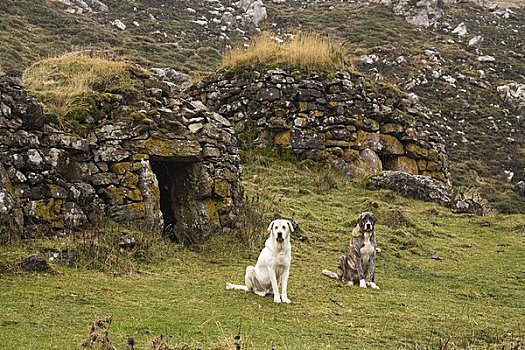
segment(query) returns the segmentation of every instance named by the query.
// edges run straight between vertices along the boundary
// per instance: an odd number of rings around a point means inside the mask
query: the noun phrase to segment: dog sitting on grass
[[[342,255],[336,273],[326,269],[321,272],[326,276],[334,279],[338,279],[348,286],[356,285],[358,282],[360,287],[365,288],[369,286],[374,289],[379,289],[375,282],[375,262],[377,246],[376,244],[375,225],[377,221],[374,215],[370,212],[362,212],[359,216],[355,227],[352,232],[352,236],[348,244],[346,255]],[[368,283],[364,280],[369,273],[370,280]]]
[[[291,250],[290,235],[294,230],[290,221],[282,219],[278,219],[271,222],[268,228],[270,235],[267,239],[264,247],[259,256],[255,266],[247,266],[245,276],[245,285],[237,285],[226,282],[226,288],[253,292],[261,297],[272,292],[275,303],[292,303],[287,294],[287,287],[291,261]],[[281,294],[279,294],[279,283],[281,286]]]

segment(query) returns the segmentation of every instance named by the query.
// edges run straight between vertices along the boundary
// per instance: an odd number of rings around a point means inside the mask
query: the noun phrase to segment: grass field
[[[259,249],[249,250],[239,238],[240,232],[224,233],[208,242],[197,252],[180,246],[160,244],[154,261],[137,265],[129,272],[121,268],[114,273],[51,265],[58,273],[47,275],[13,272],[0,274],[0,349],[82,349],[81,342],[87,338],[91,323],[99,317],[112,316],[108,337],[117,349],[129,349],[128,338],[134,337],[136,349],[151,349],[152,340],[159,336],[174,349],[235,349],[235,336],[240,335],[240,349],[522,349],[525,335],[525,263],[525,215],[480,217],[461,216],[435,205],[401,198],[389,192],[371,192],[329,170],[320,169],[310,163],[292,164],[252,153],[244,156],[244,184],[248,198],[260,197],[257,211],[265,213],[265,221],[280,216],[297,220],[300,230],[294,234],[289,296],[293,304],[274,304],[272,298],[225,289],[225,282],[242,282],[245,265],[255,263]],[[321,275],[322,268],[333,268],[346,243],[356,217],[362,210],[373,210],[379,218],[377,233],[381,251],[378,256],[376,280],[380,290],[345,287]],[[37,252],[47,245],[60,245],[59,241],[33,241],[0,248],[0,261],[11,260],[14,264],[19,255]]]

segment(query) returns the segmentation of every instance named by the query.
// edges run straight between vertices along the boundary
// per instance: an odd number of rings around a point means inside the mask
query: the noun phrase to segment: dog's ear
[[[288,220],[287,219],[287,224],[289,228],[290,232],[294,232],[294,229],[292,223]]]
[[[271,232],[272,230],[272,226],[273,228],[274,221],[270,222],[270,223],[267,230],[269,231],[267,232]]]

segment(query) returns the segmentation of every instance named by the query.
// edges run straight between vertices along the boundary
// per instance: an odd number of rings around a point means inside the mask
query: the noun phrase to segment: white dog
[[[226,282],[226,288],[247,291],[251,291],[260,296],[264,296],[269,293],[273,293],[274,297],[274,302],[278,303],[282,302],[287,303],[292,303],[287,294],[287,286],[291,261],[291,251],[290,234],[293,230],[292,224],[287,220],[279,219],[271,222],[268,228],[270,235],[266,241],[264,247],[259,256],[255,267],[249,265],[246,269],[245,278],[245,285],[237,285]],[[281,284],[281,294],[279,294],[278,284]]]

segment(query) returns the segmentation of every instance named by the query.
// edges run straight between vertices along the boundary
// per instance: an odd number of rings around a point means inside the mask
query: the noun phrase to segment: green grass
[[[51,275],[16,273],[1,273],[0,304],[0,348],[5,349],[80,349],[81,340],[88,338],[90,324],[99,317],[113,316],[108,335],[117,349],[126,349],[127,337],[134,337],[137,343],[136,349],[148,349],[152,338],[162,335],[176,349],[185,344],[204,349],[233,349],[233,337],[241,332],[241,349],[519,349],[517,341],[524,337],[525,292],[523,288],[525,243],[525,215],[482,217],[458,216],[436,205],[405,199],[386,191],[370,192],[329,169],[322,169],[310,162],[293,164],[253,153],[244,154],[244,184],[248,198],[259,196],[269,218],[280,216],[297,220],[300,226],[293,241],[293,258],[289,289],[292,305],[275,305],[271,297],[261,298],[253,294],[226,290],[225,282],[242,282],[245,265],[255,263],[259,249],[247,250],[236,231],[215,237],[197,252],[178,247],[160,245],[155,259],[140,264],[131,272],[111,274],[86,269],[52,266],[59,273]],[[348,235],[359,212],[372,209],[380,219],[377,231],[380,252],[377,261],[377,282],[381,290],[348,288],[321,275],[322,268],[333,268],[348,239]],[[0,260],[11,259],[53,243],[36,241],[0,248]],[[491,226],[481,226],[480,221],[487,221]],[[441,256],[444,260],[433,260],[431,256]]]

